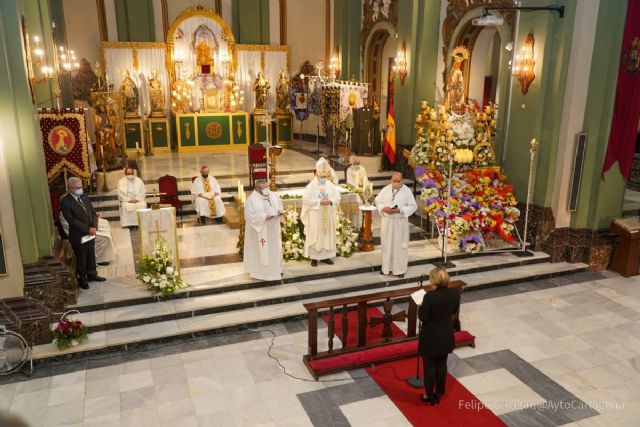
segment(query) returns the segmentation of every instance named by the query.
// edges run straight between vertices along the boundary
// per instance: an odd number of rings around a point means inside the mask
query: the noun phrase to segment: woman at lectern
[[[443,268],[434,268],[429,274],[430,283],[436,286],[435,290],[426,293],[419,311],[419,319],[423,322],[419,337],[419,350],[423,358],[424,374],[424,385],[426,394],[421,395],[421,400],[432,405],[436,405],[444,394],[447,371],[447,358],[454,348],[454,328],[452,317],[459,309],[460,301],[460,291],[448,287],[449,279],[448,273]]]

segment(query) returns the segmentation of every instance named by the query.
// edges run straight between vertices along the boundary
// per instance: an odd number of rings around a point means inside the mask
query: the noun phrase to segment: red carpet
[[[507,426],[495,414],[488,409],[484,408],[479,400],[451,375],[447,375],[447,381],[444,395],[439,404],[433,407],[421,402],[420,397],[424,390],[411,387],[406,381],[398,379],[396,375],[403,380],[416,374],[416,358],[409,358],[401,360],[382,364],[366,370],[404,415],[414,426],[445,427],[478,427]]]
[[[416,357],[410,358],[379,364],[372,368],[365,368],[368,373],[414,426],[445,427],[480,427],[507,426],[492,412],[483,406],[478,399],[451,375],[447,375],[446,393],[439,404],[432,407],[419,400],[423,390],[410,387],[405,379],[416,374]],[[352,364],[356,361],[368,360],[372,362],[390,352],[394,354],[409,354],[416,351],[417,340],[382,347],[311,362],[314,368],[319,370],[330,369],[336,366]],[[357,338],[357,311],[348,312],[348,346],[355,346]],[[367,328],[367,343],[381,342],[382,324],[374,328]],[[342,315],[334,315],[336,337],[341,337],[341,325]],[[367,318],[380,317],[382,313],[377,307],[368,307]],[[456,334],[456,343],[465,341],[473,336],[465,332]],[[393,337],[401,337],[405,333],[394,324],[392,328]],[[328,322],[328,315],[323,315],[323,321]],[[337,343],[336,349],[342,345]]]

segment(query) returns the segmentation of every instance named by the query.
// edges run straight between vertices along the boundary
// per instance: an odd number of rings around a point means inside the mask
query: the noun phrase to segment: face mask
[[[134,175],[127,175],[126,178],[131,181],[132,180],[134,179]]]
[[[359,165],[355,165],[353,166],[354,170],[357,170],[355,171],[359,170],[360,166]]]
[[[208,178],[208,174],[204,174],[203,172],[202,176],[204,179]]]
[[[325,185],[327,181],[327,179],[325,178],[319,178],[319,183],[323,185]]]
[[[83,195],[83,188],[79,188],[79,189],[74,190],[74,194],[79,197]]]
[[[402,187],[402,183],[392,183],[392,188],[398,190],[396,189],[400,189]]]
[[[262,189],[261,194],[264,196],[268,196],[270,194],[269,189],[265,188],[266,189]]]

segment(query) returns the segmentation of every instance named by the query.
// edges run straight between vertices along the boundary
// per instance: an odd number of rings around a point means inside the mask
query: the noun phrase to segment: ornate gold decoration
[[[222,132],[222,126],[217,122],[214,122],[207,124],[205,128],[205,132],[207,136],[208,137],[212,139],[217,139],[221,136]]]
[[[189,122],[185,122],[184,126],[185,130],[185,135],[186,139],[190,139],[191,134],[190,131],[190,124]]]
[[[75,146],[76,142],[75,136],[74,136],[72,131],[65,126],[60,125],[52,128],[49,132],[47,137],[47,141],[51,149],[55,152],[59,154],[64,155],[72,151]]]
[[[290,52],[288,46],[276,45],[265,45],[243,44],[237,44],[236,47],[237,51],[249,51],[272,52],[278,52],[276,51],[286,52],[286,68],[288,72],[290,69]]]
[[[512,68],[513,75],[517,78],[521,85],[521,90],[523,94],[526,94],[531,83],[535,78],[534,68],[535,64],[534,51],[534,38],[532,33],[529,33],[525,42],[525,43],[520,52],[515,55]]]
[[[241,140],[243,133],[242,126],[242,122],[238,121],[235,123],[237,124],[237,128],[236,132],[239,140]]]
[[[260,70],[264,72],[266,65],[265,56],[264,51],[261,51],[260,58]]]
[[[47,172],[47,177],[49,181],[55,178],[62,170],[67,169],[77,176],[86,179],[90,178],[88,169],[83,171],[74,163],[65,160],[60,162]],[[68,142],[68,136],[73,139],[73,146],[77,142],[72,131],[64,126],[56,126],[49,132],[47,141],[51,148],[59,154],[66,154],[57,150],[52,146],[52,142],[56,145],[60,146],[60,140],[52,141],[54,135],[61,137],[59,131],[62,130],[69,135],[65,136],[66,140],[63,145],[73,148]],[[88,136],[85,125],[85,118],[84,114],[74,113],[64,113],[64,117],[76,118],[79,128],[78,134],[80,139],[79,143],[86,146],[89,142],[86,137]],[[62,116],[58,113],[38,113],[38,120],[49,118],[59,120]],[[83,164],[89,166],[88,149],[85,147],[82,151],[82,160]],[[51,134],[57,129],[56,134]]]
[[[167,72],[172,86],[176,79],[173,55],[174,47],[174,36],[180,25],[186,20],[193,17],[201,17],[209,19],[215,22],[221,27],[225,34],[227,41],[230,59],[231,59],[229,72],[231,73],[236,69],[237,65],[236,45],[234,36],[228,25],[214,10],[213,10],[200,5],[188,8],[178,15],[169,28],[166,34],[166,51],[165,56]]]
[[[136,48],[133,48],[132,51],[133,64],[133,68],[136,73],[139,71],[139,61],[138,52]]]
[[[94,122],[94,126],[96,150],[95,151],[98,167],[103,168],[117,163],[118,158],[125,157],[124,150],[125,125],[124,124],[124,108],[125,102],[123,92],[91,92],[91,105],[95,111],[93,118]]]

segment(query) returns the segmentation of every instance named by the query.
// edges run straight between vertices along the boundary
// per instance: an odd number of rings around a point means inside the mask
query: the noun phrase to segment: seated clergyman
[[[346,174],[346,180],[348,184],[360,190],[364,190],[365,186],[369,186],[369,182],[366,170],[360,163],[360,159],[358,157],[352,156],[351,161],[351,166],[347,169]]]
[[[206,218],[215,218],[216,222],[222,222],[225,214],[225,207],[221,197],[221,189],[215,177],[209,175],[209,167],[204,164],[201,168],[201,174],[195,178],[192,184],[191,191],[194,206],[198,220],[202,224],[206,223]]]
[[[121,227],[138,226],[137,210],[147,208],[146,197],[146,190],[145,185],[142,179],[135,176],[133,168],[127,167],[125,170],[125,176],[118,181],[118,196],[120,204],[120,217]]]

